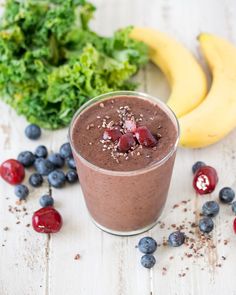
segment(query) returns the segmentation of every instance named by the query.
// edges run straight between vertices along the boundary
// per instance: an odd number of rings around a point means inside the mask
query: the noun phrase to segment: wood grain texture
[[[135,247],[141,236],[151,235],[161,244],[173,229],[172,224],[180,225],[189,221],[194,222],[200,217],[192,212],[199,212],[204,201],[217,198],[219,188],[223,186],[231,186],[236,190],[236,132],[233,132],[221,142],[209,148],[192,150],[179,149],[168,199],[165,209],[160,219],[161,223],[147,233],[137,237],[123,238],[115,237],[102,232],[95,227],[90,220],[84,204],[82,193],[79,185],[68,187],[62,190],[53,189],[52,194],[55,199],[55,206],[63,214],[64,226],[61,232],[50,237],[37,234],[26,224],[30,223],[32,212],[38,208],[38,197],[49,189],[46,184],[41,188],[31,192],[29,200],[25,205],[28,215],[24,215],[26,211],[9,213],[8,205],[15,207],[15,199],[12,187],[0,180],[0,295],[65,295],[181,295],[236,294],[236,288],[234,283],[236,259],[235,251],[236,241],[231,225],[234,217],[229,206],[221,206],[220,215],[216,218],[213,239],[216,249],[208,241],[201,250],[202,256],[198,258],[186,258],[185,254],[192,253],[187,247],[171,248],[161,245],[156,252],[157,265],[150,271],[140,267],[139,262],[141,255]],[[185,0],[93,0],[98,8],[93,24],[95,30],[105,35],[109,35],[117,28],[131,24],[149,26],[170,33],[192,50],[204,65],[202,57],[199,52],[196,37],[202,31],[212,32],[227,38],[236,44],[236,2],[232,0],[223,1]],[[20,150],[34,150],[38,143],[30,141],[22,134],[27,122],[7,106],[0,101],[0,161],[17,155]],[[191,187],[192,176],[191,171],[192,163],[200,159],[216,167],[220,177],[218,188],[211,196],[199,198],[195,195]],[[169,94],[168,84],[160,71],[150,63],[136,78],[141,83],[139,89],[166,100]],[[57,150],[67,137],[67,129],[53,132],[44,131],[40,143],[47,145],[50,150]],[[194,227],[194,236],[200,245],[200,236]],[[73,259],[77,253],[82,257],[78,260]],[[180,202],[184,200],[190,200],[186,205]],[[173,210],[174,204],[181,205]],[[21,224],[16,224],[18,217]],[[2,229],[9,227],[7,231]]]

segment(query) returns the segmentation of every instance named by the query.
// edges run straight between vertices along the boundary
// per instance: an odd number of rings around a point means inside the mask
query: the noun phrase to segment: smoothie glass
[[[93,222],[101,229],[106,232],[117,235],[126,236],[138,234],[147,231],[155,225],[162,211],[166,201],[174,164],[176,151],[179,139],[179,125],[176,117],[167,105],[158,99],[143,93],[130,91],[117,91],[98,96],[92,99],[85,104],[77,111],[72,120],[69,130],[69,138],[75,160],[78,173],[86,205]],[[122,96],[137,97],[146,100],[157,105],[166,113],[173,123],[173,126],[176,130],[176,138],[173,139],[173,146],[166,156],[159,161],[154,162],[150,165],[141,169],[130,171],[114,171],[101,168],[91,163],[76,151],[73,141],[73,129],[77,118],[91,106],[96,103],[109,99],[115,99]]]

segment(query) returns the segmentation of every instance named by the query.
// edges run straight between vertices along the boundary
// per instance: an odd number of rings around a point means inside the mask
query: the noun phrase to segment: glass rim
[[[111,92],[108,92],[97,96],[89,100],[84,104],[77,110],[72,118],[69,128],[68,134],[69,142],[73,151],[85,164],[91,168],[104,174],[118,176],[124,176],[135,175],[145,173],[154,169],[160,166],[168,160],[174,153],[177,149],[179,141],[180,135],[180,128],[178,120],[176,116],[169,106],[164,102],[157,98],[153,96],[142,92],[136,91],[115,91]],[[100,167],[92,163],[83,157],[75,148],[73,144],[72,135],[73,126],[75,121],[80,114],[91,105],[100,101],[101,102],[107,99],[118,97],[123,95],[134,96],[142,99],[146,99],[160,106],[163,111],[166,112],[169,117],[172,116],[171,120],[172,120],[176,128],[177,134],[175,142],[173,146],[167,154],[161,159],[149,165],[139,169],[126,171],[118,170],[111,170]]]

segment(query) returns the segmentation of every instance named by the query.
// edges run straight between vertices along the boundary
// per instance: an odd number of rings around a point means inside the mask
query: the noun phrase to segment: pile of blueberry
[[[69,183],[74,183],[78,181],[78,176],[76,170],[75,161],[73,157],[71,148],[69,143],[64,143],[60,148],[59,153],[53,153],[48,156],[48,152],[47,148],[43,145],[39,145],[33,154],[31,151],[23,151],[18,155],[17,160],[24,168],[28,168],[33,167],[37,171],[30,175],[29,180],[30,185],[34,187],[40,187],[42,184],[46,175],[48,182],[52,187],[59,188],[63,187],[67,181]],[[34,140],[39,138],[41,134],[41,129],[35,124],[28,125],[25,130],[25,133],[27,137]],[[15,192],[16,196],[20,199],[26,199],[29,193],[28,187],[22,184],[18,184],[15,188]],[[44,208],[49,202],[52,206],[53,202],[44,196],[40,199],[40,203]],[[66,165],[69,170],[65,174],[61,169]],[[5,161],[2,165],[4,166],[8,166],[9,162]],[[13,166],[15,161],[14,160],[12,164]]]
[[[141,258],[141,265],[146,268],[150,269],[151,268],[155,265],[156,261],[156,260],[153,254],[156,251],[157,247],[157,242],[151,237],[144,237],[139,241],[138,245],[138,249],[144,254]],[[169,245],[173,247],[178,247],[182,245],[185,241],[185,235],[182,231],[177,231],[170,234],[168,240]]]
[[[37,147],[34,153],[30,151],[24,151],[19,154],[17,158],[17,161],[22,164],[25,168],[34,167],[36,171],[30,175],[29,180],[29,184],[34,187],[40,187],[44,180],[43,176],[46,176],[49,184],[53,187],[60,188],[64,186],[66,182],[70,183],[74,183],[78,181],[78,176],[76,171],[75,162],[73,158],[71,148],[69,143],[64,143],[60,148],[59,153],[53,153],[48,156],[48,152],[46,147],[42,145]],[[15,193],[18,198],[24,199],[28,196],[29,192],[28,187],[22,184],[18,184],[15,188]],[[61,170],[65,163],[69,170],[65,173]],[[48,204],[43,201],[47,198],[42,198],[42,201],[40,198],[40,204]]]
[[[153,254],[156,251],[157,247],[157,242],[151,237],[145,237],[141,239],[138,244],[138,249],[144,254],[141,258],[141,262],[142,266],[149,269],[153,267],[155,265],[156,261],[156,260]]]
[[[71,147],[69,143],[64,143],[60,148],[59,152],[48,155],[48,149],[43,145],[39,145],[33,154],[31,151],[23,151],[18,155],[17,160],[13,159],[7,160],[0,165],[0,174],[3,179],[9,183],[15,186],[15,195],[21,200],[25,200],[29,194],[29,190],[27,186],[21,183],[25,176],[25,168],[33,167],[36,170],[29,176],[29,184],[33,187],[37,188],[41,186],[46,177],[50,186],[57,188],[63,187],[67,182],[71,184],[78,181],[78,174],[77,176],[75,161],[73,157]],[[55,228],[60,228],[61,226],[62,219],[58,217],[59,212],[58,212],[53,208],[54,202],[53,198],[47,194],[40,197],[39,203],[43,208],[36,212],[40,211],[38,215],[37,214],[32,217],[44,222],[44,227],[40,223],[34,228],[37,232],[40,227],[45,229],[39,232],[55,232]],[[25,134],[29,139],[36,140],[41,136],[41,131],[40,127],[34,124],[31,124],[25,128]],[[53,220],[55,226],[58,220],[60,220],[60,226],[57,225],[54,229],[52,224],[48,224]],[[62,169],[65,165],[65,163],[68,170],[65,174]],[[47,210],[42,210],[48,206]],[[35,224],[33,218],[33,225]],[[37,218],[40,216],[41,219]]]
[[[201,195],[207,194],[213,192],[215,188],[218,181],[218,176],[216,171],[212,166],[207,166],[204,162],[198,161],[193,165],[192,170],[194,177],[193,182],[193,186],[197,193]],[[203,204],[202,209],[202,214],[204,217],[199,220],[199,229],[202,233],[207,234],[211,232],[214,227],[214,223],[212,219],[214,217],[219,213],[220,209],[219,204],[215,201],[208,201]],[[153,254],[157,248],[157,242],[153,238],[149,237],[144,237],[139,241],[138,246],[139,250],[144,254],[141,258],[141,263],[143,267],[150,269],[156,264],[156,260]],[[231,204],[232,210],[236,215],[236,201],[233,201],[235,197],[235,193],[233,189],[229,187],[223,187],[219,192],[219,199],[221,203],[226,204]],[[168,240],[168,245],[174,247],[178,247],[184,244],[186,237],[184,233],[180,231],[175,231],[169,235]],[[236,234],[236,217],[233,225]]]
[[[207,194],[213,192],[215,188],[218,181],[218,176],[216,171],[213,167],[206,165],[203,161],[198,161],[192,166],[192,171],[194,175],[193,182],[193,186],[196,192],[201,195]],[[201,232],[206,233],[210,233],[214,227],[214,223],[212,219],[214,217],[219,213],[220,209],[219,204],[215,201],[207,201],[202,207],[202,212],[203,218],[199,220],[199,228]],[[232,202],[235,197],[235,193],[233,189],[229,187],[223,187],[219,192],[219,199],[221,203],[226,204],[231,204],[232,210],[236,215],[236,201]],[[236,218],[234,221],[234,230],[236,233]]]

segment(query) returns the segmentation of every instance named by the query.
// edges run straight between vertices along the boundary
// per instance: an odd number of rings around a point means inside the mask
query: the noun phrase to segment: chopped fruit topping
[[[21,183],[25,176],[24,166],[18,161],[14,159],[9,159],[1,164],[0,169],[0,174],[3,179],[10,184],[14,185],[17,184]]]
[[[185,234],[183,232],[177,231],[172,233],[169,236],[168,241],[170,246],[174,247],[178,247],[182,245],[184,243],[185,239]]]
[[[234,227],[234,231],[236,234],[236,217],[234,220],[233,229]]]
[[[216,170],[213,167],[209,166],[201,166],[196,172],[194,176],[193,182],[193,186],[197,193],[198,193],[201,195],[211,193],[215,188],[218,181],[218,178]]]
[[[155,265],[156,261],[155,257],[153,255],[149,254],[146,254],[141,257],[141,262],[142,266],[149,269],[153,267]]]
[[[141,252],[145,254],[150,254],[154,253],[157,247],[157,242],[151,237],[145,237],[141,239],[138,244],[138,247]]]
[[[124,125],[124,126],[126,130],[134,133],[135,132],[137,127],[136,128],[136,123],[134,119],[135,118],[133,118],[125,120]]]
[[[235,197],[235,193],[233,189],[229,187],[225,187],[221,189],[219,193],[219,198],[222,203],[231,203]]]
[[[125,134],[120,137],[118,144],[118,150],[121,152],[127,152],[130,148],[136,144],[136,142],[134,138],[132,133],[129,132]]]
[[[138,141],[142,146],[149,147],[153,147],[157,144],[157,140],[152,134],[149,129],[145,126],[140,126],[142,127],[138,127],[135,132],[135,135]]]
[[[213,220],[209,217],[205,217],[199,220],[199,228],[201,232],[205,233],[209,233],[213,230],[214,226]]]
[[[217,202],[213,201],[209,201],[205,203],[202,207],[202,214],[205,216],[212,217],[216,216],[219,212],[220,208],[219,209],[219,204]]]
[[[201,161],[197,161],[192,167],[192,171],[194,175],[195,174],[197,170],[201,167],[206,166],[206,164],[205,163]]]
[[[32,220],[32,224],[34,229],[36,232],[45,233],[55,233],[59,231],[61,229],[62,225],[62,218],[59,212],[52,207],[50,206],[48,207],[42,208],[37,211],[33,214]]]
[[[104,131],[103,135],[103,139],[106,140],[111,140],[113,142],[117,141],[122,135],[122,133],[117,129],[108,129],[108,128]]]

